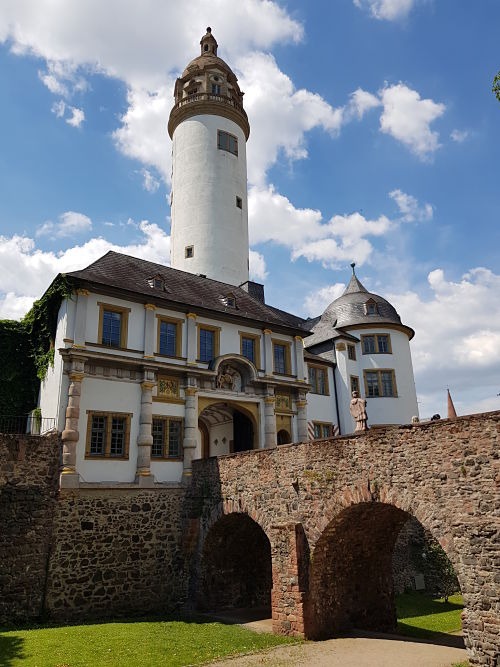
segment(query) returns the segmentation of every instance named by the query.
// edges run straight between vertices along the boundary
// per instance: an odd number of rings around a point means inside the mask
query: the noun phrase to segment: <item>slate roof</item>
[[[394,325],[405,330],[411,339],[414,334],[413,329],[402,324],[400,316],[392,305],[385,299],[377,294],[371,293],[364,287],[355,274],[353,266],[353,274],[343,295],[332,302],[326,309],[317,323],[313,325],[313,334],[306,339],[305,346],[311,347],[327,340],[338,337],[345,337],[348,329],[361,325],[377,326],[382,324],[387,325]],[[368,315],[365,304],[369,301],[376,303],[377,313]]]
[[[112,251],[109,252],[83,270],[66,273],[67,276],[85,284],[88,288],[103,289],[108,292],[121,292],[119,298],[132,298],[145,303],[149,302],[168,308],[188,312],[192,310],[201,314],[203,310],[211,317],[224,314],[224,319],[250,320],[249,325],[256,323],[269,326],[276,330],[285,328],[289,334],[306,335],[309,330],[304,319],[265,304],[250,295],[241,288],[165,266]],[[157,277],[164,281],[165,289],[151,288],[147,281]],[[221,300],[228,295],[235,296],[236,308],[230,307]]]

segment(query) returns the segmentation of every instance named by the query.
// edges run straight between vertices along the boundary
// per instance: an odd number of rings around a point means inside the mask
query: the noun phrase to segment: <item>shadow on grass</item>
[[[6,636],[0,633],[0,667],[10,667],[15,659],[17,660],[21,660],[25,658],[24,649],[24,640],[19,637]]]
[[[463,604],[435,599],[422,594],[409,593],[398,596],[397,601],[397,612],[398,618],[407,619],[412,617],[416,617],[430,615],[439,614],[451,611],[463,609]]]
[[[397,630],[399,639],[407,639],[412,641],[419,640],[438,645],[446,646],[454,648],[465,648],[463,637],[461,635],[449,634],[420,628],[409,625],[402,621],[398,621]]]

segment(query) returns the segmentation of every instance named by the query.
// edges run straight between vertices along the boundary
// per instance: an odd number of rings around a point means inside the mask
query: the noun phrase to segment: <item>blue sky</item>
[[[0,11],[0,71],[2,83],[0,173],[0,317],[21,317],[58,272],[84,267],[111,248],[168,264],[169,234],[170,143],[166,130],[175,77],[199,50],[199,39],[210,24],[219,45],[219,54],[237,71],[252,129],[248,147],[251,266],[254,279],[265,282],[267,301],[301,315],[317,315],[343,291],[353,260],[364,286],[388,298],[416,333],[412,348],[421,416],[445,412],[445,390],[449,385],[459,414],[500,408],[500,291],[498,202],[500,105],[491,92],[492,78],[500,66],[499,48],[500,6],[497,0],[329,0],[275,2],[259,0],[189,1],[181,5],[169,0],[87,0],[7,0]]]

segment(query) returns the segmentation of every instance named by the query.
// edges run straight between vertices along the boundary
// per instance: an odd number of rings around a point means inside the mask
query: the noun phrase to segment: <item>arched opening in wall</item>
[[[231,513],[218,520],[208,532],[204,545],[202,556],[200,580],[198,591],[198,609],[206,611],[218,611],[236,609],[249,609],[260,610],[265,618],[270,616],[272,579],[271,548],[269,540],[262,528],[245,513]]]
[[[404,562],[397,563],[398,535],[404,536],[404,527],[418,525],[421,535],[426,536],[420,524],[406,512],[392,505],[378,502],[356,504],[344,510],[330,522],[316,544],[311,560],[309,597],[305,613],[305,623],[306,637],[312,639],[324,639],[340,635],[353,629],[383,632],[393,632],[397,625],[395,594],[395,571],[399,568],[409,567],[411,556]],[[430,601],[436,581],[430,578],[428,591]],[[399,545],[399,553],[410,545],[404,544],[406,537]],[[398,571],[399,576],[410,580],[410,575]],[[412,589],[417,588],[416,583],[422,581],[417,576],[417,582],[413,579]],[[425,582],[426,574],[417,572],[417,567],[414,574],[422,574]]]
[[[242,404],[228,400],[229,401],[212,401],[201,405],[198,422],[202,458],[252,450],[258,446],[258,405],[253,403]]]
[[[253,449],[254,434],[253,423],[249,417],[239,410],[234,410],[233,417],[233,452],[239,452]]]
[[[278,431],[277,436],[277,443],[278,445],[282,445],[291,443],[291,437],[289,433],[289,432],[284,429],[282,429]]]

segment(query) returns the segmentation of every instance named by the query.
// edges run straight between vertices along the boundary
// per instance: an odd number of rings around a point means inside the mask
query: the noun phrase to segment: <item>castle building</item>
[[[248,280],[248,217],[246,171],[246,142],[251,131],[236,76],[217,54],[217,43],[209,28],[201,40],[201,54],[188,65],[176,83],[168,130],[173,142],[171,267],[111,252],[84,269],[64,275],[72,294],[61,301],[55,335],[56,358],[40,388],[40,407],[44,416],[56,416],[63,443],[62,487],[70,488],[100,484],[151,486],[188,480],[193,459],[349,433],[355,429],[349,406],[353,389],[368,400],[369,426],[406,423],[418,412],[409,344],[414,332],[402,323],[394,308],[384,298],[368,292],[353,273],[346,291],[317,318],[309,321],[265,303],[264,286]]]

